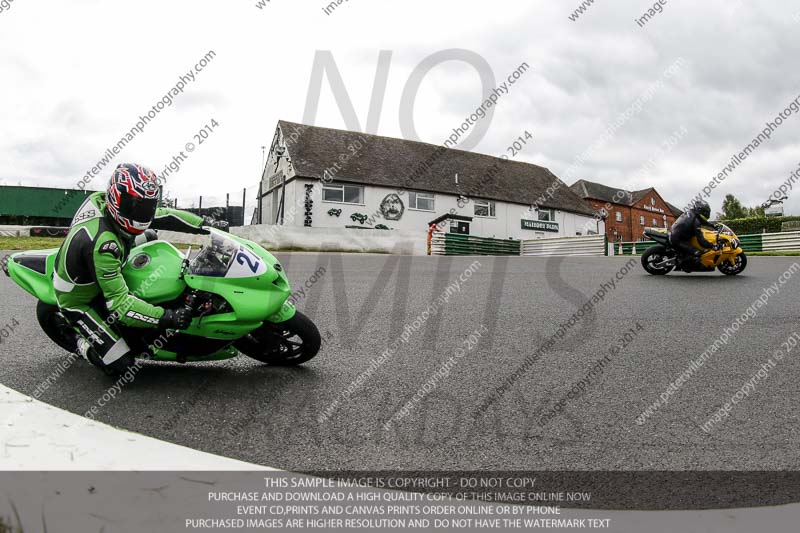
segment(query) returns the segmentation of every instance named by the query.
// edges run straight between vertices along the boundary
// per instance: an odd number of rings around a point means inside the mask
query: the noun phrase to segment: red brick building
[[[643,232],[646,227],[670,227],[681,213],[681,210],[665,201],[657,191],[653,188],[636,191],[623,190],[584,180],[580,180],[570,187],[576,194],[582,198],[593,208],[605,214],[605,220],[606,232],[609,242],[626,241],[626,242],[644,240]]]

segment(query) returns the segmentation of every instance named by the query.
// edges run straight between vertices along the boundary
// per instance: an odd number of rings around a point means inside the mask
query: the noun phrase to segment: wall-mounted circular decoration
[[[402,200],[397,193],[393,193],[386,196],[382,201],[380,205],[380,211],[382,215],[386,220],[397,221],[401,219],[404,213],[405,208]]]

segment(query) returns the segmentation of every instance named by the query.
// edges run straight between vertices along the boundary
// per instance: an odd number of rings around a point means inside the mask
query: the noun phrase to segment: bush
[[[0,516],[0,533],[23,533],[22,529],[18,527],[14,528],[11,524],[11,521],[7,522]]]
[[[739,235],[743,235],[763,233],[777,233],[782,231],[782,226],[784,222],[791,222],[800,221],[800,217],[796,216],[786,216],[782,217],[752,217],[719,221],[730,227],[733,231]]]

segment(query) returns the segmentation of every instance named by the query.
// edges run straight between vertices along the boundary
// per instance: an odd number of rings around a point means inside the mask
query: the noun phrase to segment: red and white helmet
[[[155,173],[149,169],[140,165],[125,163],[117,166],[111,178],[106,197],[107,212],[120,227],[124,231],[133,235],[139,235],[149,228],[154,218],[158,204],[160,192],[158,181]]]

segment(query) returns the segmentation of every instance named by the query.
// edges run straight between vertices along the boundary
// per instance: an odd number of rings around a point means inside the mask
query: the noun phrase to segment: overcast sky
[[[640,28],[634,21],[654,3],[634,0],[598,0],[574,23],[568,17],[580,1],[405,1],[349,0],[326,16],[326,0],[272,0],[259,10],[255,0],[190,0],[120,2],[83,0],[15,0],[0,13],[0,184],[71,187],[210,49],[217,57],[112,162],[136,161],[160,171],[211,118],[220,125],[168,181],[167,189],[185,206],[204,194],[204,205],[222,202],[227,191],[238,204],[246,186],[252,201],[261,172],[261,145],[269,145],[278,119],[302,122],[316,50],[331,50],[363,128],[366,124],[380,50],[393,51],[378,134],[400,137],[401,94],[414,68],[431,55],[450,48],[468,49],[486,60],[499,84],[524,61],[532,67],[498,104],[483,140],[472,150],[500,156],[514,139],[527,130],[535,137],[517,158],[548,167],[570,184],[580,178],[635,190],[654,185],[667,200],[682,207],[800,93],[800,4],[796,1],[747,2],[670,0],[659,15]],[[451,61],[434,68],[422,83],[414,104],[414,123],[421,140],[440,144],[483,99],[479,73],[466,62]],[[710,201],[715,212],[728,192],[750,205],[763,202],[800,164],[800,116],[792,115],[712,194]],[[327,79],[324,83],[315,125],[344,129],[345,123]],[[655,83],[653,95],[615,131],[614,138],[586,156],[587,149]],[[791,191],[786,213],[800,215],[800,193]],[[102,189],[110,174],[107,169],[88,186]],[[683,130],[672,149],[660,151],[663,141]],[[666,79],[664,71],[681,57],[686,63]],[[586,161],[565,176],[582,153]],[[640,169],[652,158],[643,177]]]

